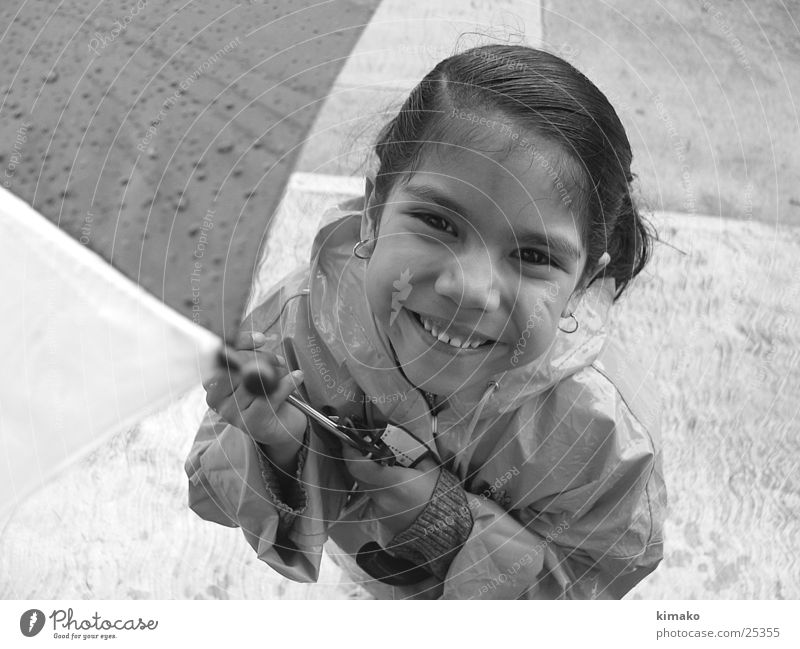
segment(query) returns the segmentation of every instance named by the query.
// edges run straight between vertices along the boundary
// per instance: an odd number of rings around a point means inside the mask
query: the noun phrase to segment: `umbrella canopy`
[[[0,164],[4,189],[0,190],[0,255],[4,259],[0,285],[6,307],[3,322],[5,370],[0,378],[0,515],[48,477],[154,409],[163,406],[197,382],[222,339],[232,340],[237,332],[271,219],[312,121],[379,0],[289,1],[235,4],[214,2],[161,5],[147,0],[83,1],[55,6],[25,3],[16,11],[0,8],[4,53],[0,83],[0,134],[6,143]]]
[[[0,129],[6,142],[16,143],[5,158],[4,186],[171,308],[228,340],[235,334],[267,227],[309,128],[378,0],[284,0],[266,3],[157,3],[150,0],[80,0],[59,6],[24,3],[15,14],[11,6],[0,9],[6,28],[0,98]]]

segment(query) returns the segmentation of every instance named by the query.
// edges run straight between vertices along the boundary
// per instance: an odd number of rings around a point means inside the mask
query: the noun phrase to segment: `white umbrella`
[[[103,259],[54,226],[23,201],[6,190],[0,188],[0,255],[5,269],[0,274],[0,293],[4,302],[2,326],[4,370],[0,375],[0,516],[56,472],[97,447],[119,431],[126,430],[150,412],[162,408],[200,381],[202,374],[209,371],[221,338],[172,310],[112,268]]]

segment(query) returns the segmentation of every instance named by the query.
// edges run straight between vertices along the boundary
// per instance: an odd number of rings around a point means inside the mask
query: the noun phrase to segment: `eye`
[[[529,248],[519,250],[520,261],[536,265],[543,265],[552,266],[558,268],[558,264],[546,254],[537,249]]]
[[[453,235],[457,234],[446,218],[437,215],[428,213],[417,212],[415,213],[410,213],[410,216],[423,222],[430,227],[438,230],[445,231],[449,227]]]

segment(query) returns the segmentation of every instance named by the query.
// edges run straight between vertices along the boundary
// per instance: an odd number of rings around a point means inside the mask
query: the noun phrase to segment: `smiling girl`
[[[315,238],[310,266],[286,278],[248,318],[238,358],[278,368],[280,383],[267,398],[250,395],[237,372],[219,372],[206,386],[209,407],[185,466],[190,479],[190,505],[202,518],[240,528],[260,558],[289,579],[317,581],[323,546],[351,577],[379,598],[620,598],[657,567],[662,557],[662,526],[666,505],[655,399],[639,369],[605,330],[610,308],[647,262],[652,239],[631,198],[631,149],[620,120],[602,93],[568,62],[530,47],[495,45],[473,49],[443,60],[421,81],[376,141],[377,172],[367,178],[364,197],[344,204]],[[285,398],[295,389],[313,406],[378,427],[401,425],[426,455],[412,467],[385,466],[332,443]]]

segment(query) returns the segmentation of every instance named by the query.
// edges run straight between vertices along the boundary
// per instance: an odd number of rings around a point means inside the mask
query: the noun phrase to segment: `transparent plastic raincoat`
[[[252,439],[208,410],[186,461],[190,507],[202,518],[241,530],[259,558],[281,574],[296,581],[314,582],[318,577],[323,547],[358,582],[379,598],[620,598],[657,567],[662,558],[662,528],[667,502],[662,467],[657,401],[640,371],[607,336],[604,325],[612,301],[613,280],[593,283],[575,313],[581,327],[573,334],[559,333],[545,359],[495,375],[478,403],[462,401],[456,393],[435,416],[427,398],[396,369],[387,339],[371,315],[364,290],[365,263],[353,257],[352,248],[359,239],[362,198],[334,209],[314,241],[311,265],[285,278],[246,319],[242,329],[266,333],[267,347],[284,356],[290,368],[305,372],[301,395],[317,409],[330,405],[341,415],[365,417],[377,425],[390,421],[404,426],[449,461],[448,469],[462,480],[473,523],[471,533],[455,555],[443,581],[433,576],[409,586],[389,586],[363,571],[353,559],[366,542],[377,541],[385,548],[391,536],[372,512],[368,495],[350,492],[353,481],[324,439],[308,431],[298,473],[299,498],[280,500],[270,466]],[[481,464],[470,461],[478,448]],[[433,439],[434,415],[440,433]]]

